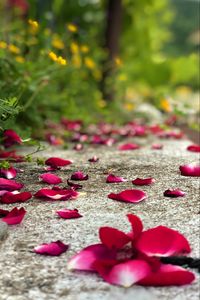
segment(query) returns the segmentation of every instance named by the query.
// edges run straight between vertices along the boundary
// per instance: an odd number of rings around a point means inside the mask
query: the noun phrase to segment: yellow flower
[[[95,62],[89,57],[85,57],[84,60],[84,62],[87,68],[92,69],[96,68],[95,67]]]
[[[0,41],[0,49],[6,49],[7,47],[7,43],[3,41]]]
[[[77,54],[79,51],[79,47],[77,43],[73,42],[70,44],[71,53],[72,51],[73,54]]]
[[[65,46],[64,43],[60,37],[56,35],[55,34],[52,40],[52,46],[56,48],[61,50],[64,49]]]
[[[62,57],[63,56],[58,56],[52,51],[48,53],[49,58],[55,62],[56,62],[61,65],[66,65],[67,64],[67,60]]]
[[[39,25],[37,21],[29,19],[28,22],[28,24],[30,25],[30,29],[29,27],[30,30],[30,33],[33,34],[37,33],[39,29]]]
[[[127,78],[126,74],[122,74],[124,73],[121,74],[118,76],[118,80],[122,82],[127,80]]]
[[[80,48],[81,52],[86,53],[90,52],[89,51],[89,47],[86,45],[81,45]]]
[[[8,48],[11,53],[15,54],[19,54],[20,53],[20,49],[16,46],[12,44],[8,45]]]
[[[16,56],[15,59],[16,61],[20,63],[24,63],[25,61],[24,57],[20,56]]]
[[[122,61],[119,57],[115,57],[114,60],[114,61],[117,66],[121,66],[122,65]]]
[[[67,24],[67,26],[68,31],[69,31],[73,33],[77,32],[78,30],[77,26],[75,24],[71,23]]]
[[[54,61],[57,61],[57,55],[52,51],[51,50],[48,54],[49,58]]]
[[[81,67],[81,62],[82,64],[81,59],[81,58],[79,54],[75,54],[74,56],[73,54],[72,61],[73,65],[77,67],[77,68]]]
[[[161,99],[160,104],[161,109],[162,109],[167,112],[171,112],[172,110],[169,100],[164,98],[165,99]]]
[[[132,111],[134,108],[135,107],[133,103],[128,102],[124,104],[124,106],[125,110],[130,111]]]
[[[59,56],[57,59],[57,63],[59,63],[61,65],[66,65],[67,63],[66,59],[62,58],[64,57]]]

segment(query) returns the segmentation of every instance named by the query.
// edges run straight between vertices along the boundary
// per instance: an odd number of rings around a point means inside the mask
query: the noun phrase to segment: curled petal
[[[82,217],[81,213],[80,215],[77,209],[61,209],[55,212],[62,218],[67,219],[79,218]]]
[[[34,248],[34,252],[38,254],[44,255],[57,256],[58,256],[67,251],[69,247],[69,245],[64,244],[62,241],[58,240],[59,241],[48,243],[50,244],[46,243],[42,244]]]
[[[135,244],[135,247],[141,252],[149,256],[171,256],[177,254],[185,253],[189,253],[191,250],[190,246],[186,238],[180,233],[179,232],[164,226],[159,226],[142,232]]]
[[[22,143],[22,139],[20,137],[15,131],[11,129],[8,129],[3,132],[3,143],[6,148],[10,147],[15,144],[20,144]]]
[[[9,211],[8,210],[0,209],[0,218],[5,217],[7,214],[8,216]]]
[[[72,188],[75,190],[80,189],[82,189],[83,186],[80,184],[76,184],[68,180],[67,179],[67,184]]]
[[[109,259],[113,259],[116,255],[105,246],[106,245],[100,244],[95,244],[87,247],[82,250],[77,254],[72,257],[68,263],[68,269],[71,270],[75,270],[92,271],[96,271],[94,265],[97,260]]]
[[[3,203],[9,204],[19,202],[24,202],[31,198],[32,196],[30,192],[18,192],[14,191],[16,192],[6,192],[1,198],[0,202]]]
[[[8,179],[12,179],[16,177],[17,173],[16,169],[12,167],[11,167],[7,169],[0,169],[0,175]]]
[[[117,264],[113,266],[107,266],[106,262],[101,263],[101,261],[97,261],[96,266],[96,270],[105,281],[111,284],[122,286],[127,288],[131,286],[135,283],[146,277],[151,273],[151,269],[149,265],[146,261],[137,259],[133,260],[129,260],[125,262]]]
[[[146,286],[173,286],[171,285],[179,286],[187,284],[190,284],[195,278],[194,274],[191,272],[181,267],[172,265],[170,264],[161,264],[159,269],[155,272],[153,272],[149,275],[138,282],[138,284]]]
[[[72,161],[63,159],[61,158],[56,157],[52,157],[50,158],[45,161],[45,164],[51,167],[56,168],[57,168],[69,165],[73,162]]]
[[[200,165],[194,165],[190,164],[188,165],[184,165],[179,167],[180,171],[181,171],[181,175],[185,176],[200,177]]]
[[[115,200],[126,202],[135,203],[137,203],[143,200],[147,197],[147,194],[143,191],[135,189],[131,189],[133,190],[125,190],[117,194],[112,193],[108,195],[108,198]]]
[[[75,190],[71,189],[49,189],[46,188],[39,190],[34,196],[37,198],[49,199],[54,200],[65,200],[77,198],[78,194]]]
[[[120,249],[132,240],[130,238],[128,235],[121,231],[117,229],[110,227],[101,227],[99,230],[99,236],[101,241],[104,245],[110,249]]]
[[[17,181],[1,178],[0,179],[0,190],[3,190],[12,191],[21,189],[23,186],[23,184],[19,183],[15,182]]]
[[[116,176],[112,174],[109,174],[106,179],[106,183],[116,183],[123,182],[127,181],[127,180],[121,177]]]
[[[58,184],[62,182],[62,179],[56,175],[55,174],[47,173],[43,173],[45,174],[40,175],[40,179],[41,178],[43,182],[50,184]]]
[[[129,234],[130,238],[131,236],[133,240],[134,239],[138,238],[143,230],[143,224],[141,220],[138,216],[131,214],[127,214],[127,217],[128,219],[131,224],[132,230],[131,234]]]
[[[9,225],[13,225],[20,224],[23,219],[25,214],[26,214],[26,210],[23,207],[18,209],[16,206],[15,208],[13,208],[3,219],[2,217],[2,221],[7,223]]]
[[[150,185],[154,183],[155,183],[155,179],[153,178],[147,178],[143,179],[139,178],[137,178],[131,182],[135,185],[139,185],[141,186],[146,185]]]
[[[175,198],[177,197],[181,197],[185,196],[185,192],[181,191],[180,189],[172,190],[169,189],[164,192],[164,196],[169,197]]]
[[[199,153],[200,151],[200,145],[194,144],[193,145],[189,145],[187,148],[188,151],[195,152]]]
[[[123,144],[118,147],[118,150],[124,151],[129,150],[135,150],[140,148],[140,146],[136,144],[130,143],[125,143],[127,144]]]
[[[80,180],[80,181],[84,180],[88,180],[88,175],[84,175],[83,172],[79,171],[75,172],[71,175],[71,180]]]
[[[88,161],[94,163],[100,160],[99,159],[97,156],[93,156],[92,158],[88,159]]]

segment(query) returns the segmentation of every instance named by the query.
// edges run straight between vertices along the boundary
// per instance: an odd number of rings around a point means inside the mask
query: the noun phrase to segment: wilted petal
[[[191,250],[190,246],[186,238],[180,233],[179,232],[164,226],[159,226],[142,232],[138,240],[136,241],[135,246],[138,250],[145,254],[149,256],[169,256],[177,254],[185,253],[189,253]]]
[[[99,159],[97,156],[93,156],[92,158],[88,159],[88,161],[94,163],[100,160]]]
[[[20,137],[15,131],[11,129],[8,129],[3,132],[3,143],[6,148],[10,147],[15,144],[20,144],[22,143],[22,139]]]
[[[99,236],[101,241],[104,245],[110,249],[120,249],[125,245],[131,241],[130,237],[128,235],[121,231],[117,229],[110,227],[101,227],[99,230]]]
[[[0,179],[0,190],[3,190],[12,191],[21,189],[23,186],[23,184],[19,183],[15,182],[17,181],[1,178]]]
[[[125,143],[127,144],[123,144],[118,147],[118,150],[124,151],[129,150],[135,150],[140,148],[140,146],[136,144],[130,143]]]
[[[9,161],[20,162],[24,161],[24,157],[20,155],[17,155],[15,150],[9,151],[4,151],[0,150],[0,158],[4,158],[5,159],[9,158]]]
[[[116,183],[123,182],[127,181],[127,180],[121,177],[116,176],[112,174],[109,174],[106,179],[106,183]]]
[[[150,147],[155,150],[159,150],[163,149],[163,145],[161,144],[154,144]]]
[[[138,216],[131,214],[127,214],[128,219],[131,224],[132,230],[132,232],[128,235],[133,238],[131,239],[136,239],[141,233],[143,230],[143,224],[141,220]]]
[[[179,189],[171,190],[169,189],[164,192],[164,196],[169,197],[175,198],[177,197],[181,197],[185,196],[185,192],[184,192]]]
[[[0,171],[0,175],[8,179],[12,179],[16,177],[17,173],[16,169],[11,166],[11,167],[7,169],[1,168]]]
[[[188,165],[184,165],[179,167],[180,171],[181,171],[181,175],[185,176],[200,177],[200,165],[194,165],[190,164]]]
[[[189,145],[187,148],[188,151],[195,152],[200,152],[200,145],[194,144],[193,145]]]
[[[71,180],[80,180],[80,181],[84,180],[88,180],[88,175],[84,175],[83,172],[79,171],[75,172],[71,175]]]
[[[61,158],[56,157],[52,157],[48,159],[45,162],[45,164],[54,168],[57,168],[69,165],[73,162],[72,161],[63,159]]]
[[[139,178],[137,178],[131,182],[135,185],[139,185],[141,186],[146,185],[150,185],[154,183],[155,183],[155,179],[153,178],[147,178],[143,179]]]
[[[161,264],[160,269],[156,271],[158,272],[153,272],[149,275],[138,282],[138,284],[146,286],[171,286],[173,285],[178,286],[182,285],[189,284],[195,279],[195,277],[193,273],[181,267],[172,265],[170,264]]]
[[[56,200],[65,200],[77,198],[78,194],[75,190],[71,189],[52,189],[42,188],[44,189],[40,189],[34,196],[37,198]]]
[[[97,260],[106,259],[110,259],[114,258],[115,254],[102,244],[95,244],[87,247],[82,250],[77,254],[72,257],[68,263],[68,269],[73,270],[74,270],[95,271],[95,267],[94,264]]]
[[[19,202],[24,202],[31,198],[32,196],[30,192],[18,192],[14,191],[16,192],[7,192],[1,197],[0,202],[3,203],[9,204]]]
[[[45,173],[41,175],[40,174],[40,178],[41,178],[43,182],[50,184],[58,184],[62,182],[62,179],[58,176],[54,174],[49,173]]]
[[[72,188],[75,190],[80,189],[82,189],[83,186],[80,184],[74,183],[68,180],[67,179],[67,184]]]
[[[34,248],[34,252],[38,254],[54,256],[58,256],[67,251],[69,247],[69,245],[64,244],[62,241],[58,240],[59,241],[48,243],[50,244],[46,243],[42,244]]]
[[[62,218],[67,219],[79,218],[82,217],[81,213],[80,215],[77,209],[61,209],[55,212]]]
[[[135,203],[137,203],[143,200],[147,197],[147,194],[143,191],[135,189],[131,189],[133,190],[125,190],[117,194],[113,193],[109,194],[108,197],[109,198],[115,200],[126,202]]]
[[[23,207],[18,209],[16,206],[15,208],[13,208],[3,219],[2,217],[2,221],[8,223],[6,224],[11,225],[20,224],[23,219],[25,214],[26,214],[26,210]]]
[[[101,264],[101,261],[97,262],[96,264],[96,268],[97,272],[101,275],[104,280],[111,284],[122,286],[127,288],[131,286],[135,283],[146,277],[151,273],[151,269],[149,265],[146,261],[137,259],[133,260],[131,260],[121,263],[115,265],[110,267],[105,265],[107,264],[105,263]]]

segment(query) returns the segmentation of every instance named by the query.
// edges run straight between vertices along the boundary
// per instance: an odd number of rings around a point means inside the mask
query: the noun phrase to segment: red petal
[[[62,241],[58,240],[59,241],[48,243],[50,244],[46,243],[42,244],[34,248],[34,252],[38,254],[54,256],[58,256],[67,251],[69,247],[69,245],[64,244]]]
[[[26,214],[26,210],[23,207],[19,209],[17,207],[13,208],[3,219],[2,217],[2,221],[8,223],[6,224],[11,225],[20,224],[23,219],[25,214]]]
[[[20,137],[14,130],[10,129],[3,131],[3,143],[6,148],[10,147],[15,144],[17,143],[20,144],[22,143],[22,139]]]
[[[32,196],[30,192],[20,192],[22,193],[16,192],[18,193],[12,192],[6,192],[2,197],[0,201],[0,202],[8,204],[19,202],[24,202],[31,198]]]
[[[146,185],[150,185],[154,183],[155,183],[155,179],[153,178],[147,178],[143,179],[139,178],[137,178],[131,182],[135,185],[139,185],[141,186]]]
[[[17,173],[16,169],[12,167],[11,167],[7,169],[0,169],[0,175],[8,179],[12,179],[16,177]]]
[[[118,149],[122,151],[131,150],[135,150],[140,148],[140,146],[136,144],[130,143],[125,143],[127,144],[123,144],[118,147]]]
[[[63,159],[61,158],[56,157],[52,157],[48,159],[45,162],[45,164],[54,168],[65,166],[66,166],[72,163],[72,161]]]
[[[157,150],[163,149],[163,145],[161,144],[153,144],[151,147],[152,149]]]
[[[200,145],[194,144],[187,147],[188,152],[189,151],[194,152],[200,152]]]
[[[135,239],[140,235],[143,230],[143,225],[141,220],[138,216],[131,214],[127,214],[128,219],[131,224],[132,230],[131,235],[133,239]]]
[[[123,248],[123,246],[130,242],[131,239],[130,239],[128,235],[121,231],[117,229],[110,227],[101,227],[99,230],[99,236],[101,241],[104,245],[110,249],[119,249]]]
[[[23,184],[19,183],[15,182],[17,181],[1,178],[0,179],[0,190],[3,190],[12,191],[21,189],[23,186]]]
[[[62,218],[67,219],[79,218],[82,217],[81,213],[80,215],[77,209],[71,210],[73,209],[61,209],[55,212]]]
[[[200,165],[196,165],[188,164],[190,165],[186,165],[180,166],[181,175],[185,176],[200,177]]]
[[[151,273],[151,269],[149,265],[146,261],[137,259],[133,260],[130,260],[126,262],[120,263],[110,267],[104,266],[100,261],[96,263],[96,269],[98,273],[102,276],[104,280],[111,284],[113,284],[125,287],[129,287],[146,277]]]
[[[73,199],[77,197],[78,195],[78,193],[72,189],[48,189],[44,188],[40,190],[34,195],[37,198],[49,199],[54,200],[64,200]]]
[[[138,250],[145,254],[149,256],[169,256],[177,254],[185,253],[189,253],[191,251],[190,246],[186,238],[181,234],[179,232],[164,226],[159,226],[142,232],[138,240],[136,241],[135,246]]]
[[[72,257],[68,263],[68,269],[73,270],[96,271],[95,270],[94,264],[97,260],[106,259],[111,259],[115,257],[114,253],[110,251],[107,247],[102,244],[95,244],[87,247],[82,250],[77,254]]]
[[[7,214],[8,216],[9,211],[8,210],[0,209],[0,218],[5,217]]]
[[[71,175],[71,180],[80,180],[80,181],[84,180],[88,180],[88,175],[84,175],[83,172],[79,171],[75,172]]]
[[[96,156],[91,157],[93,158],[88,159],[89,162],[94,162],[92,163],[99,161],[99,158]]]
[[[142,279],[138,284],[146,286],[169,286],[174,285],[178,286],[188,284],[190,284],[195,278],[194,274],[181,267],[168,264],[161,264],[160,269],[156,272],[152,273],[145,278]]]
[[[109,174],[106,179],[106,183],[116,183],[123,182],[127,181],[127,180],[121,177],[116,176],[112,174]]]
[[[82,189],[83,186],[80,184],[76,184],[72,182],[71,182],[68,180],[67,179],[67,184],[75,190],[80,189]]]
[[[164,192],[164,196],[169,197],[175,198],[177,197],[181,197],[185,196],[185,192],[182,191],[178,189],[174,190],[171,190],[169,189]]]
[[[50,184],[58,184],[62,182],[62,179],[54,174],[49,173],[45,173],[41,175],[40,174],[40,178],[41,178],[43,182]]]
[[[108,195],[108,198],[115,200],[126,202],[135,203],[137,203],[143,200],[147,197],[147,194],[144,192],[140,190],[134,189],[130,190],[125,190],[117,194],[112,193]]]

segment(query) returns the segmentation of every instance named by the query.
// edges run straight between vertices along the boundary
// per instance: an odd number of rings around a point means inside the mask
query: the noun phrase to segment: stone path
[[[46,157],[57,156],[68,159],[72,159],[74,163],[67,168],[57,172],[65,181],[73,171],[81,170],[89,175],[89,180],[83,183],[84,187],[78,199],[73,201],[47,202],[33,198],[22,205],[28,211],[21,225],[10,226],[8,230],[8,237],[0,243],[0,300],[110,300],[131,300],[135,299],[140,300],[158,299],[167,300],[195,300],[199,299],[199,285],[197,280],[191,285],[179,287],[145,288],[136,286],[126,289],[109,285],[96,275],[87,273],[71,272],[67,270],[67,261],[77,251],[88,245],[98,242],[98,227],[105,225],[112,226],[128,232],[129,226],[124,215],[128,213],[134,213],[141,217],[146,228],[157,226],[162,224],[178,230],[186,236],[190,242],[193,250],[191,256],[199,258],[199,178],[180,176],[179,165],[197,161],[199,155],[185,150],[190,141],[167,141],[163,142],[165,147],[161,150],[151,150],[149,144],[138,150],[121,152],[116,150],[116,147],[106,147],[90,148],[81,152],[51,148],[41,154]],[[137,177],[151,177],[156,178],[156,183],[152,186],[142,187],[148,194],[148,199],[136,205],[118,202],[107,198],[109,192],[116,192],[133,187],[131,180]],[[37,255],[32,252],[34,246],[42,243],[59,240],[71,245],[70,250],[58,257],[50,257]],[[18,175],[17,180],[26,184],[26,189],[35,192],[43,186],[38,180],[38,175],[42,172],[42,168],[33,164],[20,164],[25,172]],[[58,218],[54,212],[61,208],[77,208],[84,217],[79,219],[66,220]],[[176,199],[163,197],[163,191],[169,188],[180,188],[187,193],[185,197]],[[105,174],[108,171],[126,178],[130,181],[117,184],[105,184]],[[92,164],[86,160],[96,154],[100,159],[98,163]],[[9,209],[16,205],[1,205],[0,208]],[[146,144],[146,140],[140,138],[138,142]]]

